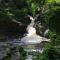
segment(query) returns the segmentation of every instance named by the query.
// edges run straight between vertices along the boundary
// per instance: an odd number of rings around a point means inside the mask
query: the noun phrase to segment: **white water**
[[[26,44],[34,44],[41,43],[43,41],[49,41],[49,39],[43,37],[36,34],[36,29],[33,27],[35,19],[33,17],[29,16],[31,21],[31,22],[27,27],[27,32],[28,32],[26,36],[21,39],[21,43],[22,42]]]
[[[32,60],[32,55],[27,55],[27,59],[25,60]]]
[[[35,19],[33,17],[29,16],[31,21],[32,22],[28,25],[27,29],[27,33],[28,32],[26,36],[21,39],[21,43],[22,42],[26,45],[33,44],[37,44],[42,42],[43,41],[49,41],[49,39],[42,37],[36,34],[36,29],[33,27]],[[25,51],[29,52],[33,52],[31,51],[36,52],[38,52],[42,53],[43,52],[43,48],[42,50],[37,49],[33,49],[29,50],[29,49]],[[33,55],[27,55],[27,59],[25,60],[33,60],[32,57],[33,59]]]

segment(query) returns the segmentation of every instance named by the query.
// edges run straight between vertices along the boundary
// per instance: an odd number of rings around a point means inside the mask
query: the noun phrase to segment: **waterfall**
[[[31,55],[27,53],[30,52],[38,52],[42,53],[43,52],[43,48],[41,49],[40,45],[38,49],[37,48],[33,49],[34,48],[29,49],[31,48],[29,47],[33,47],[28,45],[34,45],[39,44],[43,41],[49,41],[50,39],[45,38],[36,34],[36,29],[33,27],[35,23],[34,24],[35,18],[32,17],[28,15],[29,19],[30,17],[31,22],[27,27],[27,29],[26,29],[28,33],[27,34],[26,36],[21,39],[21,43],[22,41],[26,46],[23,47],[26,47],[27,54],[28,54],[26,59],[27,60],[33,60],[33,56],[36,58],[36,56],[32,55]],[[28,46],[29,46],[28,50],[27,47]],[[46,33],[45,32],[45,34],[46,34]],[[40,49],[39,50],[39,48],[40,48]]]
[[[33,27],[35,19],[33,17],[29,16],[31,21],[32,22],[28,25],[27,30],[28,34],[26,35],[29,36],[36,34],[36,29]]]
[[[50,41],[50,39],[47,39],[47,38],[43,37],[36,34],[36,29],[33,27],[35,23],[34,22],[35,22],[35,18],[32,17],[33,17],[28,15],[29,18],[30,18],[31,21],[31,23],[27,26],[27,29],[26,29],[28,33],[27,33],[27,35],[24,37],[21,38],[21,39],[15,39],[13,41],[7,41],[7,42],[0,42],[0,59],[1,59],[6,56],[6,53],[10,51],[10,47],[13,48],[13,47],[16,47],[18,44],[19,46],[24,45],[24,48],[27,48],[27,46],[29,46],[29,45],[34,45],[34,48],[36,44],[40,44],[42,41]],[[35,48],[33,49],[31,48],[30,50],[29,49],[30,47],[29,47],[28,50],[25,50],[29,52],[37,52],[37,51],[41,53],[43,52],[43,49],[41,50],[37,48]],[[33,55],[28,55],[26,60],[32,60]],[[17,52],[14,52],[15,55],[14,56],[12,56],[12,59],[16,59],[17,57],[16,54],[18,55],[18,53],[17,53],[18,51]],[[44,33],[45,34],[47,33],[47,31]],[[9,45],[10,47],[8,47]],[[39,46],[40,48],[42,48]],[[14,20],[16,22],[16,21]],[[11,46],[10,46],[11,45]],[[16,54],[15,53],[16,53]]]

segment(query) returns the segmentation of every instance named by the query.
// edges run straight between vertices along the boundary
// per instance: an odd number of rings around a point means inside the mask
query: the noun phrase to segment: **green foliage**
[[[56,59],[60,60],[59,56],[60,56],[59,52],[53,47],[50,48],[45,51],[45,55],[48,60],[53,60],[51,59],[56,60],[58,60]]]
[[[60,23],[59,19],[60,20],[59,16],[60,18],[60,3],[56,3],[56,1],[53,1],[53,2],[46,4],[45,7],[46,7],[43,14],[43,21],[45,21],[45,22],[48,26],[51,31],[54,31],[58,33],[59,35],[60,31],[60,27],[59,29],[60,24],[59,21]]]
[[[60,60],[60,48],[56,48],[52,45],[50,43],[46,45],[45,44],[45,49],[43,53],[39,53],[35,56],[38,58],[32,60]]]
[[[28,52],[24,51],[23,47],[19,47],[20,59],[21,60],[25,60],[27,55],[27,53]]]
[[[43,18],[44,16],[43,20],[48,26],[50,30],[48,34],[50,39],[50,42],[46,44],[45,44],[44,48],[45,46],[44,52],[42,53],[37,54],[37,56],[36,60],[60,60],[60,56],[59,58],[60,54],[60,27],[59,29],[60,23],[60,17],[59,19],[60,15],[60,2],[57,3],[55,0],[53,1],[54,0],[49,0],[47,4],[44,6],[46,7],[44,11]],[[34,60],[35,60],[35,59],[34,58]]]
[[[46,26],[45,25],[49,27],[50,30],[48,34],[50,39],[51,39],[50,43],[49,43],[45,45],[45,49],[43,53],[42,54],[38,53],[37,56],[36,60],[60,60],[60,56],[59,58],[60,54],[60,51],[59,53],[60,48],[55,46],[59,46],[60,44],[60,27],[59,29],[60,23],[60,1],[59,3],[60,0],[37,0],[39,1],[35,0],[1,0],[0,3],[0,28],[3,33],[5,33],[5,36],[7,33],[7,35],[11,33],[11,35],[17,35],[17,31],[19,35],[21,33],[21,31],[23,35],[24,31],[26,30],[22,27],[20,27],[21,25],[14,23],[11,21],[14,19],[22,23],[25,28],[30,22],[28,18],[27,19],[27,14],[28,14],[34,17],[36,14],[40,13],[40,15],[38,19],[38,21],[40,21],[41,22],[42,20],[42,25]],[[24,60],[26,57],[26,53],[22,47],[19,48],[19,54],[20,52],[21,56],[20,60]],[[6,58],[8,59],[7,56]],[[24,30],[23,32],[22,30],[23,30]]]
[[[55,32],[51,32],[50,30],[49,35],[49,36],[51,40],[51,44],[54,46],[59,46],[60,44],[60,35],[59,35]]]
[[[55,32],[60,33],[60,28],[57,26],[60,26],[60,22],[59,24],[60,20],[59,22],[60,18],[59,19],[60,15],[60,9],[55,11],[54,10],[54,14],[50,19],[49,23],[50,29],[53,31],[57,31]]]

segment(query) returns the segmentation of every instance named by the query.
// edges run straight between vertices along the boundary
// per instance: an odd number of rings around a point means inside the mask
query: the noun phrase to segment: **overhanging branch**
[[[8,17],[12,20],[11,21],[20,25],[24,25],[23,24],[10,16]]]

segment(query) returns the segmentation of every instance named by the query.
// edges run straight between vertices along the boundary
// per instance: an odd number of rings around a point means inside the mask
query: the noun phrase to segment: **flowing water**
[[[7,41],[7,42],[0,42],[0,60],[5,56],[6,56],[6,52],[9,52],[10,49],[9,48],[13,48],[13,47],[16,47],[16,45],[22,46],[22,45],[24,46],[24,49],[26,47],[27,48],[27,46],[30,47],[26,51],[29,51],[29,52],[37,52],[37,51],[39,52],[42,53],[43,50],[41,49],[42,48],[41,45],[37,45],[40,44],[42,41],[49,41],[49,39],[42,37],[36,34],[36,29],[33,26],[34,25],[34,21],[36,20],[32,17],[29,16],[31,20],[31,23],[28,25],[28,27],[27,27],[27,31],[28,32],[26,36],[20,39],[19,41],[18,39],[14,39],[13,41]],[[13,52],[12,51],[13,55],[12,55],[12,59],[11,60],[20,60],[18,59],[19,57],[18,56],[19,56],[18,50],[17,51],[13,50]],[[28,54],[26,60],[32,60],[33,57],[33,55]],[[11,45],[9,46],[9,44]],[[30,46],[31,44],[32,46]],[[37,48],[39,46],[39,48]],[[31,47],[33,47],[31,48]],[[30,48],[30,50],[29,49]],[[29,45],[29,46],[28,45]],[[14,52],[15,51],[15,52]],[[18,58],[17,57],[18,57]]]

